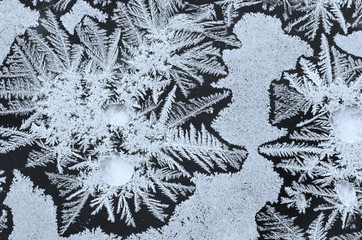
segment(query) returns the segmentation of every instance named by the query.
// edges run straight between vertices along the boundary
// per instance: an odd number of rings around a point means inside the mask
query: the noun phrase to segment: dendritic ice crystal
[[[272,83],[271,89],[274,109],[271,115],[271,120],[274,125],[287,127],[289,130],[287,136],[275,141],[264,144],[259,148],[260,152],[268,157],[278,160],[277,167],[286,173],[292,175],[293,181],[288,185],[284,186],[284,193],[281,197],[281,203],[289,208],[295,208],[301,215],[312,209],[317,212],[321,212],[320,219],[326,216],[326,220],[322,227],[326,231],[333,228],[354,229],[360,220],[362,200],[362,189],[360,185],[362,180],[361,169],[362,140],[361,135],[362,111],[362,59],[342,52],[335,47],[333,42],[322,35],[319,57],[310,58],[301,57],[295,70],[284,72],[281,79]],[[261,221],[267,220],[261,215]]]
[[[204,82],[204,76],[226,76],[225,67],[219,62],[220,50],[214,44],[220,42],[231,45],[239,45],[234,37],[228,34],[221,21],[215,20],[215,16],[208,7],[199,9],[179,1],[147,1],[136,0],[118,4],[113,17],[116,29],[102,29],[97,21],[87,16],[75,27],[75,35],[69,35],[54,14],[49,9],[40,21],[40,28],[28,29],[25,35],[16,39],[1,71],[0,80],[0,116],[15,116],[23,121],[18,125],[8,123],[0,127],[0,152],[4,154],[13,151],[20,151],[29,145],[32,149],[27,160],[27,167],[49,167],[55,172],[46,172],[49,179],[58,187],[64,203],[61,209],[62,219],[59,233],[64,234],[70,225],[74,223],[87,203],[96,215],[101,209],[106,209],[109,221],[114,222],[116,218],[123,219],[126,225],[136,226],[134,214],[144,209],[163,222],[168,215],[164,210],[170,205],[155,197],[161,194],[172,202],[177,202],[180,196],[185,196],[194,190],[193,184],[188,181],[193,175],[194,164],[200,172],[227,171],[232,168],[239,170],[246,156],[245,149],[229,146],[211,133],[209,125],[191,122],[193,118],[201,114],[212,114],[213,106],[231,95],[229,90],[216,90],[210,95],[182,100]]]
[[[320,31],[322,31],[328,35],[332,33],[332,29],[336,28],[345,34],[352,28],[357,28],[361,21],[362,15],[362,0],[238,0],[220,0],[215,3],[222,8],[222,13],[225,19],[226,24],[231,25],[245,7],[262,5],[263,8],[268,11],[275,11],[277,8],[277,12],[281,13],[284,24],[284,30],[289,33],[297,33],[303,35],[312,41],[317,40]]]

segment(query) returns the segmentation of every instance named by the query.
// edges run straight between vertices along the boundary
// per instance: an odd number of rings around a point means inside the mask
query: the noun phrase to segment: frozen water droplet
[[[122,127],[127,125],[130,122],[131,118],[129,113],[124,105],[118,104],[114,104],[108,106],[105,111],[106,118],[108,123],[113,125]]]
[[[332,114],[332,126],[334,130],[336,137],[343,141],[347,143],[356,143],[362,141],[362,110],[354,107],[350,107],[333,113]]]
[[[337,183],[335,189],[339,199],[343,205],[344,205],[347,207],[353,206],[357,206],[358,205],[358,201],[356,193],[356,191],[353,184],[347,181],[342,181]]]
[[[102,157],[100,164],[100,171],[103,181],[112,186],[121,186],[125,184],[131,179],[134,172],[134,168],[130,162],[126,160],[126,156],[121,154],[120,155],[114,154]]]

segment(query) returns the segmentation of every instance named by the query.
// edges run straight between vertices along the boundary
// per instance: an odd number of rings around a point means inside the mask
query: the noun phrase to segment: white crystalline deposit
[[[338,34],[336,35],[334,39],[337,45],[343,50],[347,52],[356,56],[362,57],[362,31],[356,31],[346,36]]]
[[[85,230],[84,232],[65,238],[59,236],[56,215],[56,208],[51,197],[44,194],[43,190],[34,187],[32,181],[28,178],[24,176],[18,171],[14,171],[14,179],[6,198],[3,203],[11,209],[12,218],[14,227],[9,239],[10,240],[66,240],[64,239],[73,240],[121,240],[112,235],[108,235],[104,233],[99,229],[89,230]]]
[[[146,232],[129,237],[128,240],[175,240],[196,239],[219,240],[234,240],[239,239],[246,240],[257,239],[258,233],[256,227],[255,216],[258,211],[264,206],[267,201],[273,202],[277,200],[278,194],[269,195],[269,193],[278,192],[282,181],[273,170],[271,162],[265,161],[258,161],[256,162],[246,161],[241,171],[235,174],[218,174],[214,176],[197,175],[194,179],[196,183],[196,191],[189,199],[178,206],[173,217],[171,217],[169,224],[160,229],[151,229]]]
[[[112,186],[121,186],[128,182],[131,179],[134,172],[134,168],[132,164],[128,161],[127,160],[125,156],[121,154],[112,154],[110,155],[101,157],[100,162],[100,166],[101,176],[104,181],[108,184]]]
[[[283,31],[279,20],[260,14],[247,14],[235,26],[234,31],[243,44],[240,49],[224,51],[223,58],[229,68],[229,74],[227,78],[223,79],[216,86],[226,87],[233,91],[233,102],[229,107],[221,111],[220,115],[213,125],[223,138],[231,143],[246,146],[249,153],[249,156],[240,172],[230,175],[220,174],[213,177],[205,177],[201,175],[194,178],[196,185],[196,191],[192,197],[176,208],[176,213],[171,219],[169,224],[160,230],[150,229],[147,233],[131,236],[131,240],[172,239],[180,240],[187,239],[229,240],[240,239],[257,239],[258,233],[256,228],[255,215],[268,201],[273,202],[277,200],[279,191],[282,181],[273,170],[273,164],[257,154],[257,147],[263,143],[281,136],[283,132],[268,124],[269,112],[269,99],[268,90],[272,79],[279,79],[283,70],[294,68],[298,57],[302,54],[311,56],[312,52],[308,45],[297,38],[285,35]]]
[[[56,209],[50,196],[45,196],[43,190],[33,187],[32,181],[28,178],[24,176],[18,171],[14,171],[14,179],[9,191],[3,203],[8,206],[11,210],[14,225],[13,230],[9,238],[11,240],[38,239],[60,239],[57,232]]]
[[[74,33],[74,29],[76,25],[80,22],[82,18],[86,15],[93,17],[98,21],[102,22],[106,22],[107,15],[102,12],[99,10],[92,7],[86,2],[82,0],[78,0],[71,9],[71,10],[60,18],[65,28],[72,34]]]
[[[348,107],[343,110],[337,111],[331,115],[331,120],[334,131],[336,137],[345,142],[350,144],[357,143],[362,141],[362,110],[354,107]]]
[[[231,105],[221,111],[213,126],[228,142],[246,147],[248,151],[255,149],[261,144],[265,142],[279,137],[283,132],[273,127],[268,123],[269,115],[269,104],[270,100],[268,91],[272,80],[281,78],[282,71],[294,68],[298,58],[302,55],[307,56],[313,54],[309,46],[298,38],[289,36],[284,33],[281,27],[281,23],[278,19],[259,13],[256,14],[245,14],[243,18],[238,22],[234,28],[234,32],[242,44],[241,48],[223,51],[223,58],[229,70],[229,75],[217,83],[217,86],[225,87],[231,89],[233,93],[233,99]]]
[[[16,36],[24,33],[27,28],[38,25],[39,12],[33,11],[29,8],[26,7],[17,0],[4,0],[0,2],[0,64],[2,63],[6,56],[10,51],[10,47],[14,40]]]
[[[278,19],[258,13],[256,14],[246,14],[235,26],[233,30],[242,44],[241,48],[223,51],[223,57],[230,74],[215,85],[233,90],[233,96],[232,102],[229,107],[222,110],[212,126],[217,130],[224,139],[231,143],[246,146],[249,156],[243,166],[243,170],[250,166],[255,166],[242,173],[251,176],[263,176],[263,178],[253,177],[248,178],[249,184],[255,184],[259,189],[260,195],[251,195],[246,189],[241,195],[250,198],[244,206],[246,209],[238,208],[233,210],[236,216],[243,216],[243,220],[236,218],[233,224],[229,219],[231,226],[244,229],[238,232],[237,239],[254,239],[257,235],[255,219],[255,215],[267,202],[276,200],[282,182],[273,170],[273,165],[258,154],[257,149],[259,145],[282,136],[284,131],[271,126],[268,121],[269,117],[269,90],[272,80],[281,78],[282,71],[294,68],[298,58],[302,55],[308,56],[313,54],[311,48],[297,37],[291,37],[285,34],[281,27],[281,23]],[[223,189],[230,202],[243,204],[239,195],[228,188]],[[235,174],[231,179],[238,187],[242,187],[242,174]]]

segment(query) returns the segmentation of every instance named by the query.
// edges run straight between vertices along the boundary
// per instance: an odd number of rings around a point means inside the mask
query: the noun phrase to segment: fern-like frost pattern
[[[289,175],[295,180],[285,186],[279,201],[282,205],[295,210],[301,214],[307,213],[312,209],[321,214],[310,226],[311,230],[306,231],[310,236],[292,237],[285,239],[327,239],[328,230],[338,228],[352,230],[356,228],[361,214],[361,181],[360,168],[361,144],[362,136],[360,131],[362,102],[361,93],[361,72],[362,60],[342,52],[335,47],[333,42],[322,35],[319,57],[309,58],[301,57],[297,65],[297,70],[284,72],[281,79],[272,83],[271,89],[273,98],[274,109],[271,115],[271,122],[277,126],[289,126],[288,135],[278,140],[260,146],[259,151],[268,157],[278,159],[277,168]],[[275,219],[279,219],[273,208],[269,207],[266,211],[260,213],[260,221],[266,221],[272,214]],[[350,239],[351,236],[344,235],[335,239]],[[281,225],[279,231],[283,233]],[[286,224],[290,223],[282,220]],[[261,226],[261,231],[265,230]]]
[[[0,76],[0,116],[16,116],[22,119],[21,125],[0,126],[0,151],[4,154],[31,146],[32,149],[27,160],[27,167],[54,167],[55,172],[46,172],[50,181],[58,187],[64,203],[61,210],[62,218],[60,233],[64,234],[71,225],[75,223],[85,205],[89,203],[93,215],[105,209],[110,223],[119,218],[127,225],[136,227],[135,213],[145,210],[161,221],[165,221],[169,214],[164,211],[170,206],[155,196],[161,194],[173,203],[193,192],[194,185],[184,183],[193,176],[193,170],[188,166],[194,164],[207,174],[216,170],[227,171],[231,168],[239,170],[246,156],[245,150],[229,146],[213,135],[208,126],[189,123],[192,119],[201,114],[209,114],[215,105],[231,95],[226,89],[207,96],[178,101],[177,95],[187,97],[192,90],[204,83],[204,75],[211,75],[217,77],[226,75],[226,69],[218,60],[221,51],[213,44],[219,42],[231,45],[238,45],[236,39],[227,33],[222,21],[215,20],[214,15],[177,0],[169,2],[134,0],[125,4],[119,2],[112,18],[116,26],[110,33],[91,17],[85,16],[75,28],[75,35],[69,35],[53,12],[48,10],[40,21],[40,28],[27,30],[25,36],[17,38],[12,47],[12,53],[7,57]],[[187,15],[181,12],[189,11]]]

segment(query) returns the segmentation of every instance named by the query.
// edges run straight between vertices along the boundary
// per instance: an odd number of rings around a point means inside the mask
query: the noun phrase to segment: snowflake
[[[216,91],[208,96],[179,101],[175,98],[180,93],[185,95],[195,87],[188,78],[202,82],[205,74],[227,74],[217,59],[220,50],[213,46],[214,41],[234,42],[232,38],[220,29],[219,22],[202,17],[202,12],[189,8],[195,14],[190,16],[177,13],[178,8],[185,7],[177,1],[162,5],[158,2],[153,2],[131,1],[126,5],[119,4],[114,18],[118,26],[109,34],[89,17],[85,17],[75,28],[77,42],[63,31],[58,18],[48,10],[40,23],[42,29],[29,29],[24,37],[16,39],[0,75],[0,97],[4,100],[0,106],[0,115],[14,115],[23,119],[20,126],[0,126],[1,153],[17,150],[24,146],[32,146],[27,163],[27,167],[56,166],[57,173],[47,172],[49,179],[57,185],[63,200],[61,234],[65,232],[81,213],[85,204],[89,202],[94,215],[102,209],[107,209],[109,222],[114,222],[117,215],[129,226],[137,226],[133,214],[145,208],[157,219],[164,221],[168,215],[164,210],[170,206],[155,197],[161,194],[173,202],[194,191],[193,183],[187,184],[195,171],[191,166],[196,165],[199,172],[227,171],[231,168],[239,170],[246,156],[246,150],[229,146],[210,133],[210,128],[202,124],[194,126],[189,120],[199,115],[212,113],[214,105],[231,96],[229,91]],[[141,24],[142,16],[153,18],[152,24]],[[122,30],[130,27],[134,29],[121,35]]]
[[[360,124],[361,124],[362,95],[361,87],[362,73],[362,60],[354,58],[339,51],[329,44],[326,36],[321,37],[321,50],[318,59],[306,58],[302,57],[299,62],[298,71],[285,72],[281,80],[273,83],[272,90],[274,99],[274,111],[271,116],[273,124],[279,126],[289,126],[289,134],[282,140],[262,145],[259,149],[261,153],[270,157],[283,158],[276,166],[298,178],[298,182],[294,181],[291,185],[285,187],[286,197],[281,197],[281,203],[290,207],[294,207],[303,214],[315,199],[320,198],[325,202],[313,209],[317,211],[321,211],[330,213],[326,228],[329,229],[335,222],[336,218],[340,215],[342,222],[342,228],[352,227],[353,218],[361,214],[362,192],[360,186],[362,178],[360,158],[362,151]],[[294,122],[300,120],[298,124]],[[292,128],[290,124],[295,124]]]

